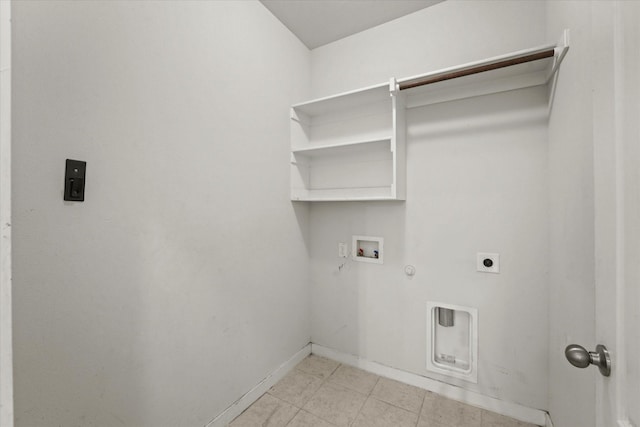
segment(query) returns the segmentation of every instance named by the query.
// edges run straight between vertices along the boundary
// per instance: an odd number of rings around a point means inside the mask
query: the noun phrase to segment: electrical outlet
[[[480,272],[490,273],[494,273],[498,274],[500,270],[499,267],[499,253],[477,253],[477,271]]]
[[[348,256],[348,250],[347,243],[343,242],[339,242],[338,245],[338,257],[347,258]]]

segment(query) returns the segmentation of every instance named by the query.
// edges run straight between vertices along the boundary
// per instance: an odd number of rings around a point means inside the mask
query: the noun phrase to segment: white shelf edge
[[[365,87],[332,95],[315,99],[308,101],[303,102],[292,105],[292,108],[296,109],[303,108],[315,104],[332,101],[336,99],[353,95],[363,92],[373,91],[377,89],[388,88],[389,84],[388,82],[384,82],[386,83],[377,84]]]
[[[308,147],[293,149],[292,148],[291,153],[296,154],[302,154],[311,152],[328,150],[338,148],[344,148],[357,146],[362,145],[371,144],[388,141],[390,143],[392,139],[391,135],[383,137],[365,140],[352,141],[341,143],[326,144]]]
[[[335,189],[316,189],[318,190],[299,189],[293,190],[290,199],[293,201],[310,202],[331,201],[405,201],[405,197],[398,197],[393,191],[393,185],[378,187],[354,187]],[[363,190],[370,192],[377,190],[381,193],[387,193],[379,195],[374,194],[346,195],[350,192],[357,192]],[[330,194],[325,193],[329,192],[337,190],[340,192]]]
[[[403,201],[405,200],[396,197],[388,196],[382,196],[378,197],[311,197],[305,198],[301,197],[297,198],[291,198],[291,201],[300,202],[321,202],[344,201]]]

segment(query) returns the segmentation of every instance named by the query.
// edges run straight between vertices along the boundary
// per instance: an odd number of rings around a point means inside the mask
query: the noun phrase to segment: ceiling
[[[387,22],[438,3],[444,0],[260,0],[264,5],[268,9],[311,50],[315,48]]]

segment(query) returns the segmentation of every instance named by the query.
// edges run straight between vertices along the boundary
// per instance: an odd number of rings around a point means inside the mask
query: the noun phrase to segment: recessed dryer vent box
[[[352,246],[353,250],[353,259],[356,261],[383,264],[383,243],[384,239],[380,237],[362,236],[353,236]]]
[[[477,384],[478,338],[478,310],[475,308],[428,301],[427,306],[427,370],[453,378],[458,378]]]

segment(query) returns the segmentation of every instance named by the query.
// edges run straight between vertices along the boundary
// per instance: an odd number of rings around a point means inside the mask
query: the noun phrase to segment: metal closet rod
[[[502,60],[495,62],[471,67],[438,75],[422,77],[399,83],[399,90],[404,90],[448,80],[498,69],[547,58],[554,56],[555,52],[554,47],[547,50],[530,54],[525,54],[518,57]]]

